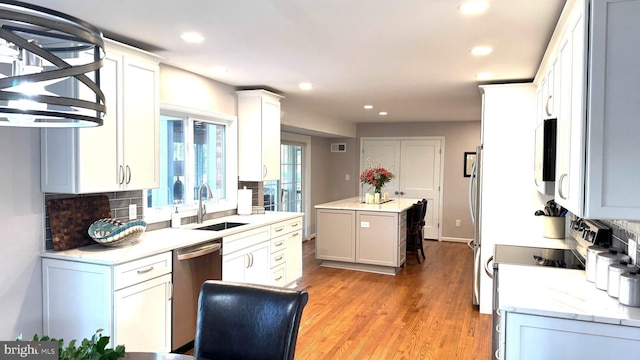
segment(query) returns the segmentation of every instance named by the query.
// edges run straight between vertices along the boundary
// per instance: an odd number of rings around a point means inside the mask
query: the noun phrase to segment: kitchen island
[[[316,205],[316,258],[321,259],[324,266],[372,272],[393,275],[397,274],[401,265],[406,262],[406,233],[407,211],[418,199],[395,198],[381,204],[366,204],[361,202],[360,198],[356,197]]]

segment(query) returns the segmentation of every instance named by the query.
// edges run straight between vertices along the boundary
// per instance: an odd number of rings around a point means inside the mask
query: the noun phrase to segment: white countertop
[[[617,299],[609,296],[606,291],[597,289],[594,283],[588,282],[584,271],[535,266],[524,266],[499,264],[499,305],[501,310],[527,314],[539,315],[578,320],[640,327],[640,308],[626,306],[619,303]]]
[[[316,209],[352,210],[367,211],[395,212],[399,213],[411,207],[415,203],[422,199],[398,198],[390,198],[391,201],[381,204],[368,204],[362,203],[360,197],[354,197],[352,198],[348,198],[322,204],[315,205]]]
[[[258,214],[245,216],[235,215],[205,221],[203,224],[189,224],[179,228],[168,228],[145,232],[141,235],[141,239],[137,244],[121,247],[108,247],[96,244],[74,249],[61,251],[47,250],[42,253],[42,257],[106,265],[116,265],[178,248],[194,245],[202,242],[235,234],[244,231],[303,216],[303,213],[277,212],[267,212],[263,214]],[[201,230],[194,230],[194,228],[215,224],[224,222],[234,222],[247,223],[247,225],[221,231]]]
[[[516,237],[511,237],[503,239],[502,238],[500,242],[496,242],[495,245],[511,245],[515,246],[536,247],[556,249],[566,249],[570,248],[570,245],[566,243],[564,238],[560,239],[556,239],[546,238],[540,235],[536,234],[525,234],[523,235],[519,235]]]

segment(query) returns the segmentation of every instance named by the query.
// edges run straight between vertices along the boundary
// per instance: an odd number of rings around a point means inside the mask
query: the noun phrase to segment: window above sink
[[[230,210],[237,208],[237,122],[235,116],[205,112],[173,106],[163,105],[160,111],[160,170],[160,187],[156,189],[148,189],[145,193],[144,204],[145,221],[150,222],[169,221],[172,212],[178,211],[181,217],[197,215],[198,188],[204,181],[211,187],[213,197],[207,197],[203,191],[203,202],[208,213]]]

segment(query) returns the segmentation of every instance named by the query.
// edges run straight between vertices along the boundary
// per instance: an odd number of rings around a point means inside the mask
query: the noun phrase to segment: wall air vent
[[[331,152],[346,152],[346,143],[332,143],[331,146]]]

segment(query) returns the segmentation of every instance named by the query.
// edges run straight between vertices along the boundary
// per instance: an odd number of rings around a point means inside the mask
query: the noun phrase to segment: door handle
[[[122,185],[124,183],[125,179],[125,171],[123,166],[121,164],[119,167],[119,172],[120,174],[119,179],[120,177],[119,184]]]
[[[567,199],[566,195],[563,192],[563,187],[564,179],[569,175],[567,174],[562,174],[558,182],[558,193],[561,198],[565,200]]]
[[[131,179],[132,173],[131,174],[131,169],[128,164],[127,166],[126,164],[127,174],[127,179],[126,183],[129,184]]]
[[[484,269],[487,275],[492,279],[493,279],[493,272],[489,270],[489,263],[493,261],[494,257],[492,256],[490,257],[489,257],[485,264]]]

